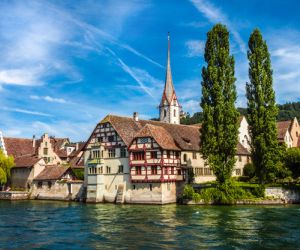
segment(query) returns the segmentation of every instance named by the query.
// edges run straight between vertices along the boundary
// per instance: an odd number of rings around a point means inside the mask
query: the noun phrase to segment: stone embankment
[[[0,200],[25,200],[29,198],[29,193],[24,191],[1,191],[0,194]]]

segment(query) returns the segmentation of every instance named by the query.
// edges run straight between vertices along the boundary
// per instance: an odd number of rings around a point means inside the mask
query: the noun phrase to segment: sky
[[[300,16],[298,12],[300,5],[299,1],[259,0],[244,1],[236,0],[225,1],[219,0],[126,0],[74,0],[56,1],[0,0],[0,130],[5,136],[24,137],[41,136],[44,132],[57,137],[68,137],[73,141],[86,140],[98,122],[108,114],[131,116],[134,111],[138,112],[141,119],[147,119],[158,117],[158,107],[164,86],[167,49],[167,32],[171,37],[171,63],[174,86],[180,103],[184,111],[192,113],[200,111],[199,103],[201,96],[201,69],[205,64],[203,56],[207,32],[217,23],[225,24],[230,32],[231,53],[235,59],[235,72],[238,97],[236,105],[240,107],[246,107],[245,84],[248,80],[247,45],[249,37],[254,28],[259,28],[267,42],[271,56],[277,103],[300,101]]]

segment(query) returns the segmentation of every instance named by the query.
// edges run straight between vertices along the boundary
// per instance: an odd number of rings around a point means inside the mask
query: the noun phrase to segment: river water
[[[12,202],[0,201],[0,249],[296,249],[300,249],[300,206],[296,205],[282,206],[220,206],[146,205],[87,204],[49,201],[16,201]]]

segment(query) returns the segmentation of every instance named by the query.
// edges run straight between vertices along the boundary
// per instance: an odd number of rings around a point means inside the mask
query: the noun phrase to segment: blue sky
[[[261,30],[271,53],[277,102],[300,101],[300,17],[298,13],[300,5],[297,1],[256,0],[248,1],[195,0],[161,1],[149,0],[129,1],[119,0],[103,1],[99,0],[67,1],[25,1],[1,0],[0,6],[0,129],[5,136],[28,137],[46,132],[57,137],[69,137],[73,140],[86,140],[96,123],[108,113],[131,116],[134,111],[139,112],[141,118],[147,119],[158,116],[158,107],[164,84],[167,42],[167,31],[171,32],[171,62],[174,85],[180,102],[184,110],[193,113],[199,111],[201,68],[204,64],[203,51],[207,32],[215,23],[220,22],[227,25],[231,33],[231,53],[235,56],[238,98],[236,106],[245,106],[245,83],[248,79],[247,70],[247,41],[252,30],[257,27]]]

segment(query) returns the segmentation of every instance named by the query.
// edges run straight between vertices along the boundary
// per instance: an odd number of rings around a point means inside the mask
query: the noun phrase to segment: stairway
[[[124,186],[123,184],[119,184],[118,186],[116,198],[116,203],[119,204],[124,203]]]

